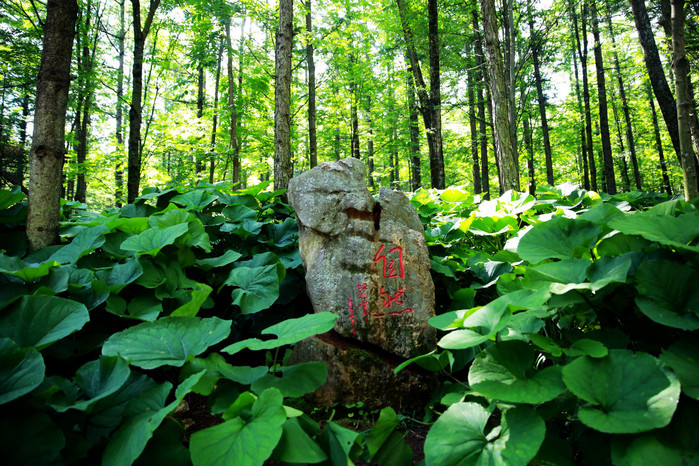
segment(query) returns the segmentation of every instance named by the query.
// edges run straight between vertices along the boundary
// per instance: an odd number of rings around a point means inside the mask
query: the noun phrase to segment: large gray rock
[[[316,312],[329,311],[339,315],[335,328],[340,335],[375,345],[391,353],[408,358],[431,351],[436,347],[436,330],[426,322],[434,313],[434,285],[431,279],[429,257],[419,216],[404,194],[382,188],[376,202],[367,189],[364,163],[357,159],[349,158],[334,162],[324,163],[292,179],[289,185],[289,202],[296,211],[299,223],[300,251],[306,271],[307,290]]]

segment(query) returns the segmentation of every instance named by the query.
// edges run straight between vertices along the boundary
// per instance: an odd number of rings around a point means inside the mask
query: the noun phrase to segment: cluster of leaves
[[[391,458],[384,464],[397,464],[396,449],[407,448],[401,435],[394,431],[400,420],[393,410],[384,408],[374,429],[360,434],[329,421],[322,430],[314,419],[284,402],[318,389],[328,375],[324,363],[314,362],[285,367],[279,359],[279,349],[333,327],[336,316],[329,313],[305,314],[310,308],[305,297],[296,223],[289,207],[278,199],[281,192],[263,192],[268,183],[236,191],[225,185],[203,185],[193,189],[147,190],[135,203],[96,214],[75,203],[62,204],[61,244],[27,254],[23,237],[27,205],[19,191],[0,191],[0,221],[3,240],[0,266],[0,451],[6,464],[60,464],[83,463],[113,465],[144,464],[259,465],[270,458],[289,463],[347,464],[349,460]],[[205,399],[207,426],[195,425],[198,431],[185,430],[188,400]]]
[[[455,382],[445,382],[434,405],[447,407],[430,430],[425,443],[426,465],[487,464],[689,464],[699,461],[699,334],[699,211],[694,203],[638,192],[611,197],[564,186],[539,192],[537,198],[511,192],[496,200],[482,201],[455,188],[441,192],[418,191],[412,198],[426,225],[436,279],[448,284],[453,307],[429,322],[443,332],[438,344],[441,350],[406,362],[449,373]]]

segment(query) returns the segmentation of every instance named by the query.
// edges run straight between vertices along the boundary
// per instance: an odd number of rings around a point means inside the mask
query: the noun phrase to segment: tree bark
[[[585,190],[590,190],[590,180],[588,166],[587,148],[585,126],[585,114],[580,89],[580,84],[576,51],[574,49],[572,55],[573,61],[573,65],[575,80],[575,85],[576,97],[578,104],[578,112],[580,116],[580,125],[581,163],[583,171],[583,186]]]
[[[367,106],[366,117],[368,129],[367,150],[367,169],[368,185],[370,189],[373,189],[375,184],[374,181],[374,136],[372,112],[372,103],[371,96],[367,96]]]
[[[689,72],[689,63],[685,51],[684,26],[685,21],[684,6],[684,0],[671,0],[673,64],[676,85],[677,99],[677,116],[681,163],[683,168],[684,194],[687,201],[694,199],[698,196],[696,162],[694,157],[690,130],[691,122],[692,97],[689,92],[688,78]]]
[[[441,124],[441,110],[439,106],[435,107],[436,102],[441,105],[441,97],[439,93],[439,40],[438,36],[437,5],[436,0],[429,0],[428,4],[430,55],[430,75],[431,81],[429,94],[426,86],[418,59],[412,31],[408,22],[404,0],[396,0],[407,49],[410,65],[408,71],[412,73],[415,81],[415,89],[420,103],[419,108],[422,114],[427,137],[431,174],[431,184],[433,188],[443,189],[445,184]]]
[[[666,161],[664,155],[658,120],[654,100],[653,93],[650,83],[647,88],[647,89],[651,112],[651,116],[653,124],[656,149],[658,153],[662,179],[662,186],[664,191],[669,195],[673,195],[671,184],[668,173]]]
[[[147,17],[142,28],[141,23],[140,0],[131,0],[133,9],[134,49],[132,75],[132,99],[129,114],[128,166],[127,193],[127,199],[129,203],[133,203],[139,193],[141,173],[141,142],[143,75],[143,62],[145,42],[150,30],[156,11],[161,0],[151,0]]]
[[[490,79],[494,113],[493,117],[496,152],[499,168],[500,187],[501,191],[513,190],[520,191],[519,174],[514,146],[511,136],[507,93],[505,87],[505,79],[502,55],[500,49],[497,28],[497,22],[494,0],[481,0],[481,10],[483,17],[485,51]]]
[[[356,58],[354,54],[350,54],[349,60],[350,62],[350,68],[349,89],[351,102],[350,103],[351,136],[350,140],[351,144],[350,156],[355,158],[360,159],[359,121],[358,110],[358,102],[357,87],[355,79],[355,72]]]
[[[306,46],[306,58],[308,70],[308,124],[310,169],[317,166],[317,129],[316,106],[316,77],[314,55],[312,20],[312,0],[306,0],[305,4],[306,10],[306,28],[308,36],[308,40]]]
[[[477,103],[479,128],[478,132],[479,136],[480,151],[481,181],[481,190],[484,199],[489,199],[490,195],[488,149],[487,132],[486,113],[485,109],[486,103],[486,99],[484,95],[485,83],[484,62],[483,41],[479,26],[478,8],[474,7],[472,10],[472,21],[474,34],[476,65],[474,78],[477,84]]]
[[[543,140],[545,156],[545,165],[546,169],[547,183],[552,186],[555,184],[554,179],[553,169],[551,148],[550,144],[549,129],[546,111],[546,97],[544,96],[540,69],[539,56],[539,50],[541,46],[541,41],[534,28],[533,18],[530,11],[529,20],[530,35],[535,82],[537,93],[537,98],[541,122]]]
[[[120,0],[119,5],[119,31],[117,36],[118,56],[117,84],[116,97],[116,113],[115,117],[116,121],[115,136],[118,148],[115,171],[115,205],[121,208],[123,195],[123,157],[122,153],[124,140],[123,135],[123,110],[122,101],[124,97],[124,68],[125,46],[125,4],[126,0]]]
[[[676,103],[665,75],[662,65],[644,0],[629,0],[644,57],[647,70],[653,90],[665,122],[676,154],[681,164],[681,153],[679,139]]]
[[[532,141],[532,133],[530,123],[530,117],[528,113],[525,113],[523,119],[523,126],[525,143],[528,153],[527,164],[529,179],[529,194],[535,195],[536,191],[536,184],[534,162],[534,153]]]
[[[469,67],[467,73],[468,84],[467,86],[468,96],[469,120],[471,140],[471,145],[470,152],[472,164],[472,168],[473,190],[476,195],[482,192],[481,183],[481,178],[478,147],[479,136],[477,130],[476,108],[475,95],[475,90],[477,83],[474,76],[475,74],[473,67]],[[467,43],[466,48],[467,55],[470,55],[471,50],[470,43]]]
[[[76,0],[48,0],[44,31],[43,46],[37,84],[33,137],[30,153],[30,179],[26,230],[28,247],[32,251],[57,243],[59,230],[61,178],[64,155],[65,131],[65,121],[70,83],[70,69],[73,43],[78,10],[78,6]]]
[[[419,134],[418,111],[417,103],[415,93],[414,79],[411,73],[406,73],[407,103],[408,103],[409,123],[410,145],[411,161],[410,165],[411,171],[411,191],[416,191],[421,185],[420,155],[419,142]]]
[[[234,52],[232,47],[231,26],[231,19],[229,16],[225,25],[227,46],[228,50],[227,59],[228,91],[228,103],[230,115],[229,137],[230,141],[230,149],[229,158],[232,158],[233,164],[233,170],[232,183],[240,183],[240,162],[238,157],[237,118],[236,94],[235,83],[235,74],[233,62],[233,56]]]
[[[279,7],[279,27],[276,38],[275,59],[275,132],[274,185],[275,190],[287,189],[292,174],[291,157],[291,74],[293,10],[293,0],[280,0]]]
[[[214,183],[216,162],[216,141],[218,122],[218,112],[219,92],[222,63],[222,59],[224,44],[222,40],[217,55],[217,65],[215,78],[214,95],[212,126],[211,138],[210,140],[209,183]]]
[[[599,115],[600,134],[602,145],[602,152],[604,169],[606,184],[606,192],[610,194],[616,194],[617,192],[612,154],[611,141],[609,129],[607,98],[606,84],[599,29],[599,21],[596,2],[592,1],[591,13],[592,29],[594,40],[594,52],[597,80]]]

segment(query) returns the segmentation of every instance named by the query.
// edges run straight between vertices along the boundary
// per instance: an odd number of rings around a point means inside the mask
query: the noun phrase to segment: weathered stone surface
[[[397,361],[378,355],[374,352],[348,343],[349,338],[342,341],[328,333],[304,340],[296,345],[289,362],[291,364],[312,361],[325,361],[328,369],[328,377],[324,385],[311,394],[306,396],[307,401],[316,406],[329,406],[336,402],[343,404],[364,403],[364,409],[372,410],[390,406],[401,412],[421,411],[437,386],[437,378],[432,374],[407,368],[397,374],[392,373]]]
[[[289,200],[299,219],[300,251],[306,271],[307,289],[316,312],[331,311],[339,315],[335,329],[341,335],[369,343],[402,357],[411,357],[431,351],[436,347],[436,331],[426,321],[434,315],[434,287],[429,270],[429,257],[419,216],[404,194],[382,188],[376,202],[367,190],[364,164],[357,159],[350,158],[335,162],[325,163],[292,179],[289,188]]]

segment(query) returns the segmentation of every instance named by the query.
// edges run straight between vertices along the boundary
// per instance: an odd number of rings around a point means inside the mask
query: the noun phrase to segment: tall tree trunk
[[[213,110],[212,125],[212,129],[210,142],[209,169],[209,183],[214,183],[216,162],[216,141],[218,121],[218,106],[220,81],[224,43],[222,39],[217,55],[217,65],[215,78]]]
[[[197,83],[197,117],[200,122],[204,115],[205,95],[206,80],[204,70],[203,59],[198,65],[197,70],[198,74]],[[204,165],[203,154],[198,151],[196,160],[195,171],[197,175],[204,171]]]
[[[410,64],[408,71],[412,73],[419,102],[419,108],[422,114],[427,138],[431,172],[431,184],[433,188],[443,189],[445,184],[441,126],[441,108],[434,105],[437,101],[441,106],[441,97],[439,93],[439,46],[437,13],[438,13],[436,0],[429,0],[428,4],[430,55],[430,91],[428,92],[417,55],[412,30],[407,20],[407,15],[404,0],[396,0]],[[435,121],[436,117],[440,121]]]
[[[472,169],[473,189],[475,194],[482,193],[478,145],[479,136],[477,130],[476,108],[475,95],[475,88],[477,84],[474,76],[475,72],[473,67],[469,67],[467,73],[468,84],[467,87],[468,94],[469,118],[471,141],[470,153],[472,162]],[[466,44],[466,54],[471,56],[471,50],[470,43]]]
[[[517,108],[515,96],[516,92],[516,77],[515,56],[516,30],[514,20],[514,0],[503,0],[503,20],[502,29],[504,29],[504,49],[505,87],[508,100],[508,109],[510,136],[512,143],[515,160],[518,166],[519,154],[517,144]]]
[[[78,10],[78,6],[76,0],[48,0],[40,67],[37,79],[37,89],[32,144],[30,152],[30,176],[26,232],[29,249],[33,251],[57,243],[59,227],[61,178],[64,155],[65,131],[65,120],[70,82],[70,69],[73,43]]]
[[[141,23],[140,0],[131,0],[133,11],[134,49],[132,75],[132,99],[129,114],[128,166],[127,193],[127,199],[129,203],[133,203],[139,193],[141,172],[141,142],[143,75],[143,62],[145,43],[153,21],[156,10],[160,4],[160,0],[150,0],[149,10],[143,28]]]
[[[590,97],[588,73],[587,69],[588,51],[587,28],[587,12],[588,5],[586,0],[583,3],[583,8],[581,17],[582,25],[582,48],[581,45],[580,36],[578,33],[578,17],[574,2],[571,2],[576,44],[579,58],[581,63],[583,83],[583,96],[585,116],[585,131],[586,149],[590,179],[590,188],[594,191],[598,191],[597,173],[594,155],[594,148],[592,136],[592,127]]]
[[[532,56],[534,68],[534,74],[542,131],[543,140],[544,146],[547,183],[552,186],[555,184],[554,180],[551,149],[549,133],[549,129],[546,112],[546,97],[544,96],[540,69],[539,56],[539,51],[541,44],[541,40],[534,28],[533,18],[530,10],[529,15],[529,25],[531,42]]]
[[[310,168],[317,166],[317,134],[316,111],[316,79],[314,55],[312,20],[312,0],[306,0],[305,4],[306,10],[306,29],[308,36],[306,47],[306,59],[308,70],[308,122],[309,150]],[[371,145],[373,146],[373,140]]]
[[[654,100],[652,88],[649,83],[647,89],[651,112],[651,116],[653,124],[656,149],[658,153],[662,179],[663,188],[668,195],[672,195],[672,189],[670,180],[668,174],[667,166],[664,154],[658,121]]]
[[[641,190],[641,177],[636,152],[635,143],[631,121],[630,112],[625,90],[615,38],[615,32],[613,27],[610,1],[606,0],[607,10],[607,19],[613,50],[613,54],[615,70],[617,77],[617,82],[623,110],[626,127],[625,134],[629,152],[629,157],[632,164],[634,175],[634,183],[637,190]]]
[[[229,158],[232,158],[233,164],[233,170],[232,183],[240,183],[240,162],[237,156],[238,152],[237,121],[237,112],[235,82],[235,74],[233,62],[233,57],[234,51],[232,47],[232,41],[230,24],[231,20],[229,16],[225,25],[226,31],[226,38],[228,51],[227,58],[228,88],[228,103],[230,114],[230,125],[229,129],[230,149]],[[241,35],[243,34],[241,27]]]
[[[645,61],[646,66],[653,89],[656,98],[668,130],[676,154],[681,164],[681,152],[679,139],[676,103],[667,81],[657,47],[645,4],[645,0],[629,0]]]
[[[441,113],[441,87],[440,64],[440,52],[441,46],[439,37],[438,12],[438,0],[428,0],[428,21],[429,43],[430,81],[430,99],[432,116],[431,120],[432,126],[431,130],[434,147],[434,152],[430,154],[431,182],[433,188],[441,189],[445,189],[445,170],[443,156],[443,147]]]
[[[606,84],[599,29],[599,21],[596,2],[592,1],[591,11],[592,29],[594,40],[594,52],[597,81],[599,112],[600,135],[601,137],[603,161],[606,184],[606,192],[610,194],[616,194],[617,191],[615,178],[608,118]]]
[[[486,99],[484,95],[485,82],[485,76],[488,74],[483,71],[485,66],[484,61],[483,42],[479,27],[478,9],[474,8],[472,11],[473,30],[475,31],[475,53],[476,59],[475,80],[477,84],[477,101],[479,128],[478,132],[479,137],[481,164],[481,188],[484,199],[490,199],[489,169],[486,114],[485,108],[486,104]]]
[[[535,195],[536,191],[536,186],[534,162],[534,153],[532,141],[532,133],[530,123],[530,117],[529,113],[525,113],[523,117],[523,126],[525,143],[528,153],[527,165],[529,178],[529,194]]]
[[[580,131],[581,163],[583,170],[583,186],[585,190],[590,190],[590,178],[588,168],[587,146],[585,128],[585,112],[583,108],[583,104],[580,89],[580,84],[576,51],[574,49],[572,55],[573,61],[573,65],[575,80],[575,85],[576,97],[578,104],[578,113],[580,117]]]
[[[421,185],[420,155],[419,144],[419,134],[418,111],[415,93],[414,79],[411,73],[406,73],[406,81],[409,121],[410,146],[411,160],[410,166],[411,170],[411,191],[416,191]]]
[[[499,168],[500,187],[501,191],[514,190],[518,191],[520,187],[516,154],[511,136],[507,93],[505,87],[505,79],[502,55],[500,49],[497,27],[497,22],[494,0],[481,0],[481,10],[483,17],[485,52],[490,80],[494,112],[494,129],[496,152]]]
[[[360,159],[359,123],[358,108],[358,102],[357,87],[354,74],[355,74],[356,57],[351,53],[349,58],[350,62],[350,77],[349,88],[351,101],[350,106],[351,134],[350,142],[351,142],[350,156],[355,158]]]
[[[125,26],[125,4],[126,0],[120,0],[119,5],[119,31],[117,36],[118,60],[116,102],[116,123],[115,136],[118,150],[115,171],[115,205],[121,208],[123,195],[123,157],[122,153],[124,140],[123,137],[123,109],[122,102],[124,98],[124,68],[125,46],[125,37],[126,33]]]
[[[696,161],[694,157],[690,129],[690,113],[693,106],[688,84],[689,64],[685,50],[684,27],[685,20],[684,5],[684,0],[671,0],[672,36],[673,61],[677,95],[677,118],[681,160],[683,171],[685,199],[689,201],[699,196],[699,191],[697,187],[697,178]]]
[[[292,174],[291,157],[291,70],[293,22],[293,0],[280,0],[279,7],[279,27],[276,38],[275,59],[275,132],[274,185],[275,190],[287,189]]]
[[[372,112],[372,103],[371,96],[367,96],[367,102],[366,117],[368,130],[367,149],[367,169],[368,185],[370,189],[373,189],[375,184],[374,181],[374,136]]]

